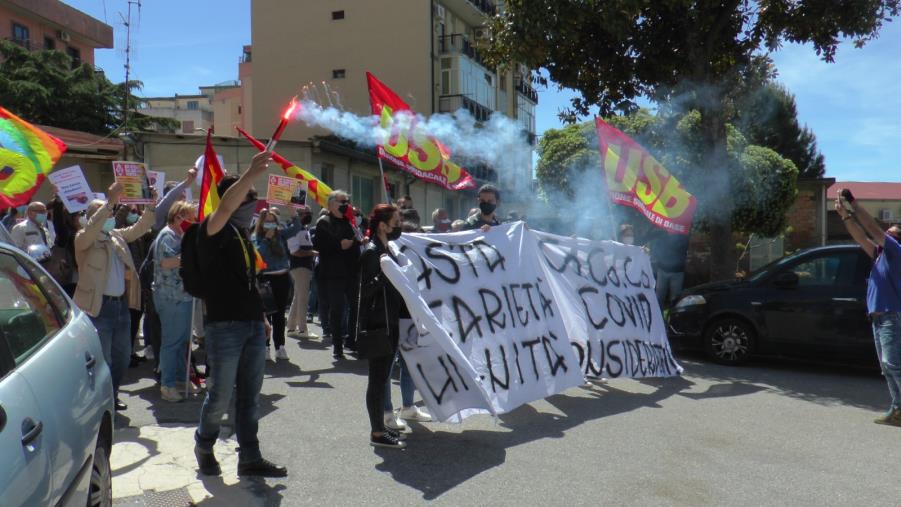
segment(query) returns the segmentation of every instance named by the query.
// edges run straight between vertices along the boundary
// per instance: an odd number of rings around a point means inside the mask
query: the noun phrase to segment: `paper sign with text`
[[[550,396],[583,383],[586,376],[623,377],[661,377],[678,375],[682,370],[673,359],[656,299],[649,257],[639,248],[613,243],[558,237],[526,229],[521,222],[492,228],[487,234],[479,231],[451,234],[405,235],[396,243],[401,266],[387,257],[382,260],[383,270],[404,299],[415,324],[414,329],[401,330],[401,349],[418,389],[435,417],[442,421],[457,420],[475,411],[504,414],[523,404]]]
[[[158,196],[163,196],[166,182],[166,172],[148,170],[146,171],[150,187],[154,188],[156,191]]]
[[[153,204],[154,200],[150,191],[150,184],[147,174],[146,165],[142,163],[126,161],[113,161],[113,172],[115,180],[123,185],[124,189],[119,201],[124,204]]]
[[[302,182],[298,179],[285,176],[272,175],[270,174],[268,178],[267,202],[272,205],[290,206],[295,208],[299,208],[305,206],[306,196],[306,191]]]
[[[58,194],[68,212],[73,213],[84,211],[87,208],[90,201],[94,199],[94,195],[87,182],[81,167],[77,165],[62,169],[50,173],[48,177],[53,185],[57,188]]]

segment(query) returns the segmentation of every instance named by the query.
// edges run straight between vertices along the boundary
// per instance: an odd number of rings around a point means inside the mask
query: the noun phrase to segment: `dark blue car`
[[[857,245],[835,245],[804,250],[778,260],[756,271],[746,279],[710,283],[694,287],[683,292],[669,314],[668,328],[670,340],[674,347],[702,348],[711,359],[724,364],[739,364],[756,354],[776,355],[833,360],[851,363],[875,363],[875,347],[866,311],[866,281],[872,261]]]

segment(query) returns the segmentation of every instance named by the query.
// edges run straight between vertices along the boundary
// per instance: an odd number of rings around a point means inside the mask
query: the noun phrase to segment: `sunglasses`
[[[348,204],[351,202],[348,200],[339,200],[338,203],[341,204]]]

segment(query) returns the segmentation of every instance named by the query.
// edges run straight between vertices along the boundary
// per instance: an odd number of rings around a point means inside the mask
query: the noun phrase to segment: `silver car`
[[[41,506],[48,505],[107,506],[112,504],[111,472],[109,458],[112,446],[114,403],[110,372],[105,362],[98,336],[88,316],[79,310],[41,266],[24,253],[3,240],[4,232],[0,225],[0,506]]]

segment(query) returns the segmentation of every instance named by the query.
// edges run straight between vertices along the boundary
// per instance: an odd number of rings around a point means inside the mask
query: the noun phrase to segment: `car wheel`
[[[92,466],[90,482],[89,497],[87,503],[88,507],[108,507],[112,506],[113,497],[112,494],[112,477],[108,451],[99,440],[95,451]]]
[[[716,321],[709,326],[705,334],[705,347],[707,355],[715,361],[722,364],[733,365],[741,364],[749,358],[754,346],[754,330],[746,322],[732,318],[724,318]]]

